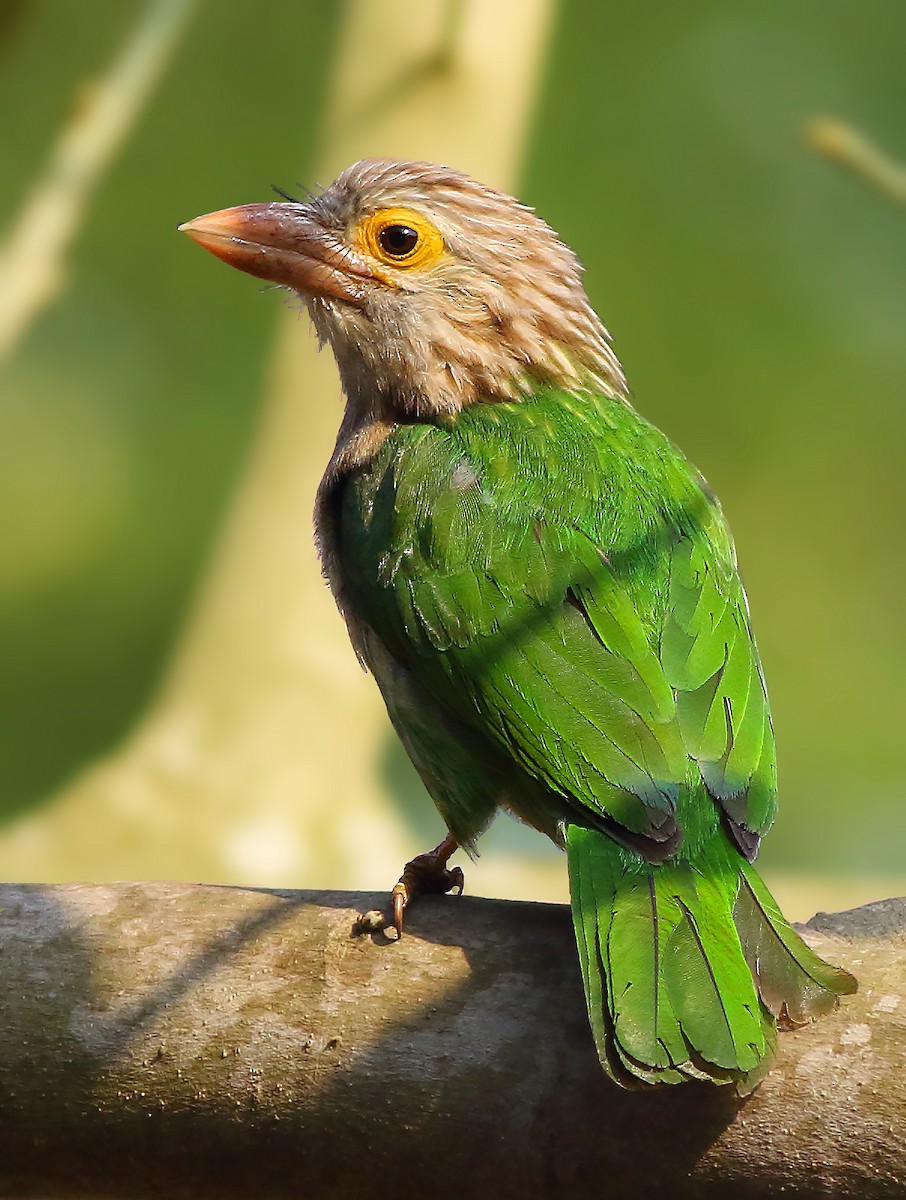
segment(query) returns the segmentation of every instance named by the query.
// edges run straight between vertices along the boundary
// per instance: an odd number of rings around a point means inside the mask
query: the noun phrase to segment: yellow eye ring
[[[426,267],[437,261],[445,252],[443,237],[433,224],[420,214],[408,208],[386,208],[367,216],[360,222],[357,232],[357,240],[360,248],[383,265],[406,270]]]

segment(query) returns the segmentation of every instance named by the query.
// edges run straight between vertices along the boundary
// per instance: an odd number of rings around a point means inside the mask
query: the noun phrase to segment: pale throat
[[[457,329],[451,321],[436,339],[426,339],[405,353],[376,340],[362,343],[335,332],[328,333],[349,409],[365,417],[375,416],[406,421],[448,417],[475,403],[490,403],[523,399],[546,387],[558,387],[571,393],[620,390],[602,368],[597,346],[591,353],[584,347],[541,334],[525,345],[501,337],[478,337],[473,331]]]
[[[559,337],[529,322],[522,323],[531,333],[525,337],[515,336],[516,330],[478,328],[450,311],[425,323],[417,343],[401,348],[399,338],[354,314],[309,301],[309,311],[321,344],[329,343],[337,364],[347,404],[326,478],[334,478],[370,460],[399,423],[447,421],[472,404],[521,401],[544,387],[555,387],[574,394],[626,396],[621,369],[596,318],[593,326],[584,312],[583,337],[571,337],[568,317],[563,323],[568,335]]]

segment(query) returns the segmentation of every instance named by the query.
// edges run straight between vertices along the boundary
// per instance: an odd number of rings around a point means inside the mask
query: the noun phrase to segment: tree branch
[[[861,180],[896,203],[906,204],[906,167],[882,150],[858,129],[848,123],[832,118],[815,118],[807,124],[805,131],[806,141],[815,152]]]
[[[562,906],[442,897],[419,902],[402,942],[351,934],[356,914],[376,903],[371,894],[281,892],[168,884],[6,886],[0,889],[0,1029],[0,1195],[20,1197],[305,1197],[310,1200],[425,1193],[435,1199],[477,1196],[533,1198],[760,1197],[769,1195],[871,1197],[902,1195],[906,1179],[906,1003],[906,900],[890,900],[808,923],[809,942],[861,976],[861,992],[814,1026],[782,1035],[776,1066],[745,1103],[725,1089],[689,1084],[652,1093],[624,1093],[608,1082],[597,1063],[585,1015],[568,911]]]
[[[84,89],[73,114],[61,130],[44,169],[33,186],[5,242],[0,245],[0,359],[11,353],[40,312],[54,299],[64,284],[66,254],[82,223],[91,198],[103,174],[138,119],[175,50],[193,8],[195,0],[152,0],[104,77]]]

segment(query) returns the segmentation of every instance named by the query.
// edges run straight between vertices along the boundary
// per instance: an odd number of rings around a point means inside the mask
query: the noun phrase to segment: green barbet
[[[324,570],[359,656],[381,688],[391,720],[450,831],[439,847],[409,864],[394,892],[394,922],[401,932],[404,905],[419,891],[461,888],[462,872],[446,863],[458,845],[469,851],[502,806],[566,849],[576,938],[594,1040],[605,1071],[626,1087],[706,1079],[750,1089],[770,1062],[778,1024],[799,1024],[831,1009],[857,982],[815,956],[786,921],[752,864],[775,814],[775,749],[768,702],[731,537],[715,495],[681,453],[633,408],[609,336],[587,301],[575,256],[529,208],[457,171],[425,163],[367,159],[352,166],[311,201],[247,205],[206,215],[181,228],[229,264],[300,293],[320,338],[335,354],[346,398],[345,416],[316,501],[316,535]]]

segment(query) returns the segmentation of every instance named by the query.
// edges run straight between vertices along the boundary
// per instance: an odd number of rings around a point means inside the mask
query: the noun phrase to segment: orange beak
[[[365,295],[366,281],[373,278],[372,272],[339,240],[338,236],[316,220],[307,205],[288,203],[245,204],[211,213],[180,225],[179,229],[223,261],[254,276],[312,295],[329,297],[360,305]]]

